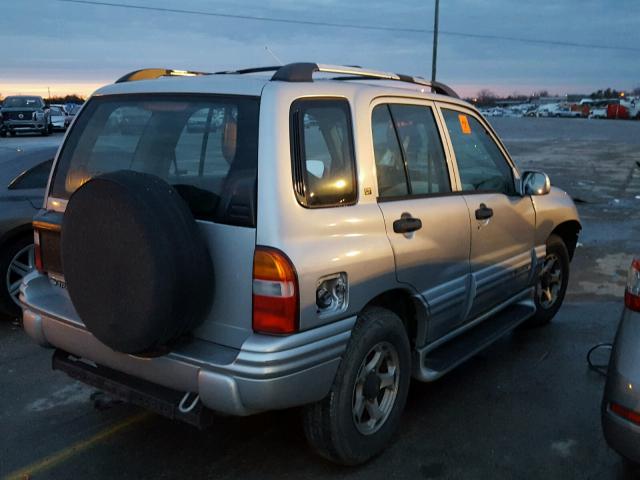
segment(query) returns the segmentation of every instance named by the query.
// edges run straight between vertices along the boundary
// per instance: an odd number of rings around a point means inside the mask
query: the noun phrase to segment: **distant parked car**
[[[602,420],[604,435],[609,445],[622,456],[633,464],[640,465],[640,257],[632,261],[628,274],[624,300],[625,306],[618,328],[612,352],[602,406]]]
[[[607,109],[606,107],[604,108],[595,108],[591,110],[589,115],[588,118],[593,119],[606,119],[607,117]]]
[[[50,120],[53,130],[60,130],[65,131],[68,125],[68,117],[64,111],[60,107],[51,105],[50,110]]]
[[[32,224],[32,217],[42,205],[46,184],[57,147],[45,147],[28,151],[14,151],[9,154],[3,153],[0,157],[0,301],[0,313],[15,317],[21,312],[18,305],[18,290],[23,277],[34,269],[34,250]]]
[[[42,97],[36,96],[9,96],[4,99],[1,110],[3,117],[5,129],[13,136],[19,133],[39,132],[43,135],[47,135],[51,133],[52,127],[50,120],[49,109]]]
[[[568,118],[581,118],[583,114],[579,111],[577,111],[571,110],[567,108],[557,109],[553,114],[553,116],[557,117]]]

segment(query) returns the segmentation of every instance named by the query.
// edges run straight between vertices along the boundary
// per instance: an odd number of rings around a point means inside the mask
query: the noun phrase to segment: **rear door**
[[[442,106],[441,111],[445,122],[457,169],[460,187],[468,207],[471,220],[471,253],[470,257],[472,274],[471,293],[473,301],[467,320],[471,320],[513,296],[527,287],[531,268],[534,243],[535,214],[530,197],[518,195],[515,188],[514,168],[489,128],[480,117],[470,110],[458,107]]]
[[[412,286],[428,304],[430,319],[428,336],[430,340],[440,337],[460,324],[463,320],[466,309],[465,299],[469,278],[470,220],[464,197],[452,195],[452,169],[447,160],[441,139],[441,132],[435,118],[432,102],[395,100],[379,100],[372,108],[372,124],[378,191],[378,204],[383,214],[388,237],[393,249],[398,280]]]

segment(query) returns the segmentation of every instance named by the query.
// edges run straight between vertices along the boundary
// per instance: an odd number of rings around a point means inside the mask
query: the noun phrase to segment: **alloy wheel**
[[[541,270],[536,288],[536,293],[539,305],[545,309],[549,309],[554,306],[557,301],[562,288],[563,277],[562,264],[559,257],[555,254],[548,254],[545,258],[542,270]]]
[[[397,350],[391,343],[385,341],[377,344],[365,355],[357,375],[352,398],[352,412],[355,425],[358,431],[364,435],[370,435],[376,432],[383,426],[393,409],[398,392],[400,379],[399,364],[399,356]]]
[[[11,261],[8,269],[6,273],[6,287],[13,301],[19,306],[19,289],[23,278],[34,270],[35,266],[34,253],[34,245],[31,244],[18,251]]]

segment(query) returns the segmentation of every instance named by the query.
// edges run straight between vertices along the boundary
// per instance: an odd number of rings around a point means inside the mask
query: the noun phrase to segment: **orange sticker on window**
[[[471,134],[471,129],[467,116],[463,114],[459,114],[458,117],[462,133],[467,135]]]

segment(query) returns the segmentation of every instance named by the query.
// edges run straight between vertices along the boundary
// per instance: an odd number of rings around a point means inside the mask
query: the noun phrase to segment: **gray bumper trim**
[[[352,317],[327,325],[293,335],[280,337],[252,334],[239,350],[196,339],[184,347],[158,358],[143,358],[114,351],[100,342],[81,325],[63,320],[27,304],[22,294],[24,329],[33,339],[44,346],[53,346],[96,363],[175,390],[198,393],[203,404],[216,411],[234,415],[246,415],[260,411],[287,408],[318,401],[328,393],[342,355],[346,348],[356,318]]]

